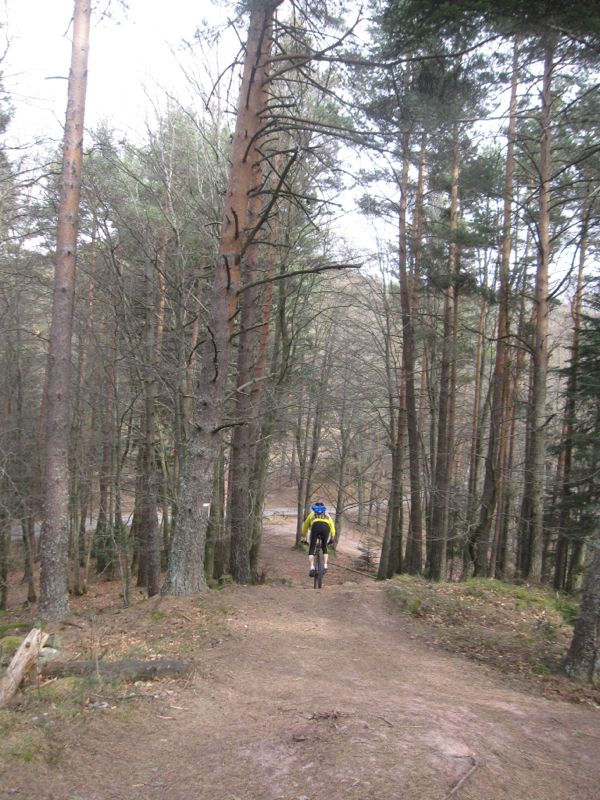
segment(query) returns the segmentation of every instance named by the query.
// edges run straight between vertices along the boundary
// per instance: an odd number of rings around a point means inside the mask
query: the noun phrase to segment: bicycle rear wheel
[[[321,588],[322,582],[322,573],[321,554],[321,550],[318,546],[315,551],[314,570],[315,568],[314,580],[314,588]]]

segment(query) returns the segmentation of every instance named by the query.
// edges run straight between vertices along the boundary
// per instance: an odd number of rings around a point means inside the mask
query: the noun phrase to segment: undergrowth
[[[573,634],[573,624],[578,612],[578,604],[571,597],[539,587],[509,584],[493,579],[472,579],[458,583],[433,583],[421,578],[402,575],[389,581],[388,593],[399,610],[417,625],[417,633],[423,638],[452,652],[458,652],[471,659],[482,662],[518,677],[546,684],[545,691],[566,695],[571,699],[600,701],[600,690],[573,685],[562,674],[562,663]]]

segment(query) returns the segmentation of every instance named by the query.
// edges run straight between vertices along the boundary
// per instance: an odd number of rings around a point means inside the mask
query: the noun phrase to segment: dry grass
[[[451,652],[459,653],[527,682],[528,686],[549,695],[560,695],[568,700],[600,704],[600,687],[580,686],[566,679],[561,672],[562,663],[572,637],[577,604],[560,594],[536,587],[512,585],[493,580],[473,579],[460,583],[431,583],[421,578],[398,576],[389,582],[388,592],[396,607],[413,622],[420,637]]]

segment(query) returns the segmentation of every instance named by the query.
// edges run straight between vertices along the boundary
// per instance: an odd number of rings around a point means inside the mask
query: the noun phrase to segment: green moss
[[[549,667],[542,663],[537,663],[539,664],[534,665],[533,670],[536,674],[544,676],[550,675],[551,671]]]
[[[578,614],[579,604],[566,596],[545,588],[506,583],[493,579],[472,578],[465,582],[463,595],[488,599],[493,596],[506,600],[512,600],[517,608],[528,608],[541,606],[558,612],[567,624],[573,624]]]
[[[560,597],[554,600],[554,605],[556,609],[561,615],[564,621],[568,624],[572,625],[574,624],[579,612],[579,603],[562,597]]]
[[[494,579],[473,579],[463,582],[431,582],[411,576],[401,575],[387,582],[387,591],[402,613],[418,618],[437,643],[448,649],[461,652],[468,656],[474,654],[503,669],[545,675],[544,669],[535,665],[542,664],[555,673],[564,654],[570,633],[566,628],[565,619],[575,616],[577,605],[570,600],[544,587],[509,584]]]
[[[422,616],[422,599],[419,597],[417,597],[412,599],[408,606],[409,613],[414,616]]]
[[[557,630],[555,625],[551,622],[545,619],[537,619],[534,625],[535,631],[545,639],[550,642],[555,642],[557,639]]]
[[[28,623],[22,622],[13,622],[11,623],[7,623],[0,625],[0,636],[4,636],[8,631],[13,630],[21,629],[29,627]]]
[[[80,701],[82,691],[84,688],[84,683],[81,678],[69,677],[64,677],[48,683],[39,687],[39,698],[46,703],[58,702],[62,702],[73,699]]]
[[[7,661],[12,658],[24,640],[24,637],[18,636],[6,636],[0,639],[0,661]]]
[[[505,583],[496,579],[476,578],[472,578],[467,580],[464,584],[466,588],[464,593],[483,598],[489,598],[496,596],[505,599],[512,599],[516,604],[523,603],[527,607],[531,605],[547,603],[549,599],[546,592],[529,587]]]

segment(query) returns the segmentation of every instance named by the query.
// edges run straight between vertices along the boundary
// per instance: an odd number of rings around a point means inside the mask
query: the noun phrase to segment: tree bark
[[[44,475],[43,480],[43,516],[41,542],[41,570],[38,615],[41,620],[55,620],[63,618],[68,611],[69,460],[71,354],[77,237],[82,168],[83,142],[91,4],[90,0],[74,0],[73,36],[59,203],[55,276],[49,351]]]
[[[241,329],[238,344],[237,379],[234,419],[237,423],[232,435],[229,492],[229,521],[231,537],[231,560],[230,571],[236,582],[244,584],[252,582],[250,552],[252,541],[252,499],[250,493],[250,483],[254,462],[256,439],[255,417],[258,412],[256,392],[257,324],[259,317],[258,301],[259,295],[258,286],[244,291],[241,297]],[[253,281],[257,273],[257,253],[253,253],[251,258],[244,259],[249,281]]]
[[[474,535],[476,527],[477,505],[477,494],[480,488],[483,432],[488,398],[483,397],[484,376],[486,365],[484,342],[485,338],[485,323],[489,305],[488,294],[486,290],[482,295],[480,302],[480,307],[475,364],[475,381],[472,417],[469,465],[467,508],[466,516],[467,526],[466,539],[463,552],[463,565],[461,579],[464,580],[470,572],[471,563],[476,563],[476,549]],[[485,280],[485,286],[487,290],[487,270]]]
[[[306,417],[306,425],[303,444],[300,439],[301,414],[298,420],[297,446],[300,463],[299,489],[297,505],[298,509],[296,544],[300,542],[303,519],[311,504],[313,481],[320,449],[324,415],[328,405],[327,391],[333,354],[334,339],[330,332],[335,328],[335,315],[329,326],[321,333],[325,341],[324,352],[320,344],[322,339],[318,338],[313,351],[313,366],[308,372],[319,377],[308,382],[310,387]]]
[[[6,610],[8,603],[8,583],[10,559],[11,525],[10,517],[6,508],[5,501],[7,494],[5,484],[5,480],[0,490],[0,610]]]
[[[251,485],[251,491],[254,496],[251,568],[256,575],[258,556],[262,536],[263,510],[266,488],[269,457],[273,433],[277,428],[281,413],[281,402],[290,365],[290,352],[291,344],[286,313],[287,292],[284,281],[277,281],[278,291],[274,317],[275,321],[274,340],[269,369],[270,379],[266,381],[267,373],[267,361],[269,333],[274,302],[273,297],[275,282],[270,280],[266,287],[266,294],[263,304],[263,314],[258,373],[258,377],[264,376],[265,380],[260,425],[260,429],[257,433],[257,445]],[[271,223],[271,250],[268,261],[268,277],[275,278],[279,251],[277,246],[279,241],[281,227],[276,217]],[[286,268],[285,259],[279,263],[279,274],[283,274]]]
[[[423,217],[427,143],[428,139],[427,132],[423,131],[421,139],[419,163],[411,239],[413,267],[412,278],[409,282],[409,296],[413,325],[412,324],[413,339],[416,339],[415,330],[415,322],[417,318],[417,294],[421,276]],[[422,451],[423,445],[418,435],[417,442],[419,450],[419,479],[421,486],[419,495],[421,508],[420,512],[421,524],[415,528],[416,537],[413,537],[412,524],[409,524],[406,540],[406,547],[404,569],[411,574],[420,574],[422,570],[423,558],[423,478],[421,474],[421,468],[424,462],[425,456]],[[422,431],[425,418],[425,403],[427,375],[425,363],[421,370],[421,380],[418,394],[420,403],[419,408],[415,407],[416,423],[415,427],[418,433]],[[416,361],[417,357],[415,340],[415,348],[413,362],[413,379],[416,383]],[[414,390],[416,407],[417,392],[415,385]],[[411,504],[411,515],[413,510]]]
[[[227,573],[230,561],[230,540],[226,534],[224,522],[225,518],[225,486],[224,445],[222,445],[214,466],[214,486],[206,538],[205,557],[205,574],[207,580],[218,579]]]
[[[488,445],[485,466],[485,474],[479,523],[474,532],[472,539],[476,546],[475,575],[490,575],[490,536],[499,488],[502,482],[502,464],[500,448],[505,424],[505,409],[506,385],[508,378],[508,340],[509,334],[510,258],[512,246],[512,200],[514,181],[514,161],[517,103],[519,40],[515,40],[513,56],[506,167],[504,194],[503,229],[500,265],[500,283],[496,349]]]
[[[117,662],[89,661],[81,661],[65,662],[51,661],[42,666],[41,673],[44,678],[57,678],[77,676],[95,676],[99,678],[114,679],[131,682],[156,680],[167,677],[178,677],[190,675],[194,668],[194,664],[184,661],[164,658],[145,661],[131,659]]]
[[[433,580],[441,580],[445,578],[445,571],[447,540],[447,513],[453,443],[451,419],[451,379],[455,357],[453,350],[455,319],[457,252],[455,237],[458,223],[458,200],[459,150],[458,129],[454,131],[451,195],[450,206],[450,249],[448,265],[448,285],[445,292],[444,323],[438,416],[437,449],[433,487],[430,550],[428,561],[428,576]]]
[[[396,430],[396,439],[392,451],[392,465],[391,488],[382,552],[378,574],[379,579],[390,578],[395,574],[403,571],[403,484],[404,438],[406,426],[406,409],[405,384],[401,383]]]
[[[250,528],[251,528],[250,567],[253,577],[257,573],[262,534],[263,511],[271,436],[275,421],[276,411],[269,405],[274,396],[268,397],[266,392],[269,343],[273,305],[273,285],[276,272],[278,251],[277,247],[280,228],[278,218],[274,217],[271,222],[271,245],[267,260],[267,282],[263,290],[261,328],[260,332],[254,379],[254,403],[256,408],[252,422],[252,436],[254,440],[253,459],[249,484],[249,495],[252,499]],[[275,171],[279,175],[280,159],[279,153],[275,159]],[[270,415],[266,425],[260,419],[261,412]]]
[[[248,192],[256,185],[255,174],[263,159],[257,142],[263,126],[269,58],[271,51],[271,31],[275,11],[281,0],[252,6],[246,50],[246,56],[235,130],[218,259],[215,271],[205,339],[201,354],[201,367],[191,423],[187,460],[181,477],[178,495],[178,525],[172,538],[169,564],[162,590],[165,594],[184,595],[205,590],[204,553],[213,484],[214,464],[219,448],[225,391],[231,351],[231,340],[240,279],[240,267],[243,251],[247,243]]]
[[[49,635],[34,627],[30,632],[20,646],[0,681],[0,708],[4,707],[14,695],[30,670],[37,660],[38,655]]]
[[[572,302],[571,313],[573,321],[573,333],[571,349],[571,359],[567,384],[562,437],[564,449],[561,455],[560,470],[560,487],[561,509],[559,513],[557,542],[555,559],[553,585],[556,590],[563,589],[565,585],[569,537],[566,531],[569,517],[568,501],[572,491],[571,480],[575,407],[575,395],[578,383],[579,349],[583,293],[583,278],[586,261],[591,205],[585,203],[583,211],[582,227],[579,246],[579,261],[576,292]]]
[[[230,571],[236,582],[246,584],[252,581],[251,551],[253,542],[254,497],[251,491],[251,481],[255,463],[258,428],[258,417],[264,382],[267,340],[261,334],[268,334],[272,292],[272,281],[266,283],[267,293],[254,284],[258,278],[261,249],[255,241],[247,248],[243,264],[247,287],[242,292],[240,298],[240,329],[238,341],[237,375],[234,417],[237,426],[233,430],[231,448],[229,523],[231,536],[231,558]],[[258,223],[261,211],[261,194],[259,190],[262,171],[257,169],[254,176],[255,182],[250,200],[248,218],[250,227],[254,228]],[[262,314],[263,309],[267,314],[266,322]]]
[[[596,684],[600,683],[600,535],[597,534],[593,547],[593,556],[587,570],[584,583],[582,601],[579,615],[576,621],[573,638],[565,661],[565,670],[571,678],[587,681]]]
[[[551,140],[552,80],[554,61],[555,40],[545,45],[545,54],[540,122],[540,169],[539,228],[538,255],[535,291],[536,327],[533,361],[532,426],[531,458],[524,468],[530,472],[531,494],[529,558],[525,566],[524,576],[537,580],[541,578],[544,505],[546,439],[546,387],[548,367],[548,283],[550,259],[550,217],[552,144]]]
[[[312,406],[309,396],[307,400],[306,419],[306,426],[302,427],[304,411],[302,405],[305,392],[304,387],[301,387],[295,433],[295,449],[298,462],[297,485],[297,517],[295,541],[295,545],[299,546],[302,536],[302,525],[307,512],[306,499],[307,493],[306,489],[307,483],[309,436],[309,429],[312,412]]]
[[[419,574],[421,570],[422,532],[421,482],[420,461],[420,445],[415,385],[415,372],[416,352],[414,322],[414,309],[407,269],[407,204],[409,173],[409,130],[404,130],[402,136],[402,150],[403,154],[399,227],[399,262],[403,339],[403,367],[405,383],[407,435],[408,441],[409,471],[411,494],[409,525],[409,534],[410,550],[406,555],[406,568],[410,574]]]
[[[139,500],[136,496],[136,511],[140,514],[136,524],[140,546],[138,572],[138,585],[147,588],[148,596],[155,596],[160,590],[161,560],[161,540],[157,509],[160,480],[159,476],[158,447],[156,424],[156,404],[158,373],[160,364],[164,310],[164,287],[159,288],[157,304],[157,284],[156,275],[164,274],[166,259],[167,236],[162,234],[157,254],[157,266],[147,260],[145,272],[146,295],[145,300],[145,367],[142,374],[144,397],[144,408],[142,420],[142,439],[140,449],[138,484]]]

